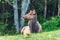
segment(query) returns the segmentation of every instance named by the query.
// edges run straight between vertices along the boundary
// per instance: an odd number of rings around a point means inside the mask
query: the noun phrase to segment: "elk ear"
[[[29,13],[32,13],[33,11],[31,9]]]

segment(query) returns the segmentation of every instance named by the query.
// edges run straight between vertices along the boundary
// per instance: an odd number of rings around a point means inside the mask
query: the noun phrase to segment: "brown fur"
[[[31,11],[22,18],[29,20],[28,21],[28,25],[32,33],[33,32],[37,32],[35,33],[39,32],[42,32],[42,27],[40,23],[39,25],[39,22],[37,20],[37,15],[35,10],[33,9],[34,10],[29,10]]]
[[[24,26],[21,31],[21,32],[24,36],[26,38],[30,36],[31,32],[29,28],[29,26]]]

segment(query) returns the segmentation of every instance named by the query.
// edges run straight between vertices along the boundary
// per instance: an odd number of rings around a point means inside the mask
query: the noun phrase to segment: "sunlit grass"
[[[34,33],[29,37],[31,38],[24,38],[23,35],[20,34],[16,35],[12,35],[6,36],[8,35],[4,36],[0,36],[0,40],[60,40],[60,30],[56,30],[56,31],[45,32],[39,33]]]

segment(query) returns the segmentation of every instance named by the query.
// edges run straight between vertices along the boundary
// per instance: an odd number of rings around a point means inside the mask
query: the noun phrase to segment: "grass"
[[[0,40],[60,40],[60,30],[56,30],[54,31],[46,32],[38,33],[34,33],[29,37],[31,38],[24,38],[23,35],[20,34],[16,35],[10,35],[0,36]]]

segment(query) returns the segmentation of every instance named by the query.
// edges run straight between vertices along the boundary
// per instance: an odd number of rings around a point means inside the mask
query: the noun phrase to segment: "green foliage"
[[[14,2],[14,0],[8,0],[13,4]]]
[[[15,32],[15,26],[13,24],[11,27],[5,24],[1,23],[0,24],[0,35],[4,35],[8,34],[6,35],[11,34],[15,34],[16,30]]]
[[[0,23],[0,35],[1,35],[5,28],[6,28],[4,24],[2,23]]]
[[[4,31],[3,33],[2,31],[3,35],[10,34],[8,35],[12,34],[15,34],[16,30],[15,32],[15,26],[13,24],[10,28],[10,26],[6,26],[5,30]]]
[[[0,0],[0,2],[5,3],[5,0]]]
[[[41,24],[45,22],[44,18],[42,17],[44,16],[39,16],[41,15],[37,16],[37,20],[38,20],[40,24],[41,22]]]
[[[2,14],[0,17],[1,18],[7,18],[12,17],[11,13],[7,12],[3,13]]]
[[[1,23],[0,24],[0,32],[2,29],[3,31],[5,27],[6,26]]]
[[[23,25],[27,26],[28,25],[28,21],[26,20],[25,19],[25,24]]]
[[[60,17],[52,17],[52,19],[43,23],[42,25],[43,27],[43,31],[48,31],[55,30],[60,28]]]

